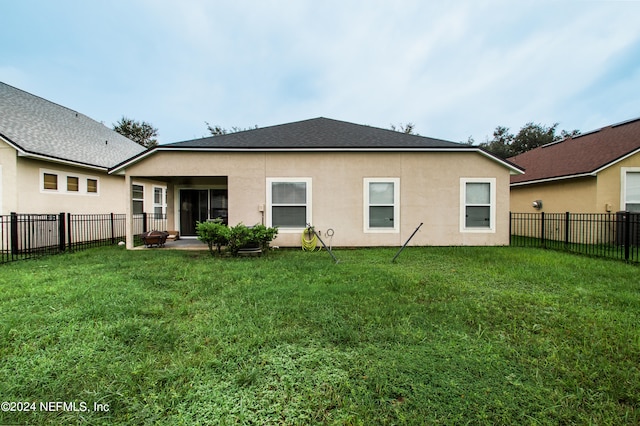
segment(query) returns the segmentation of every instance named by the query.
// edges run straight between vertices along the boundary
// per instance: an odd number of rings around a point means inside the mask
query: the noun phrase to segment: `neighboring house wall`
[[[507,245],[509,241],[509,169],[477,153],[449,152],[284,152],[253,153],[249,152],[159,152],[126,168],[127,178],[133,182],[143,178],[161,175],[170,180],[168,187],[168,227],[179,226],[179,189],[208,185],[204,179],[209,178],[212,185],[220,182],[216,177],[225,177],[228,191],[229,224],[234,225],[241,222],[247,225],[270,221],[268,182],[282,178],[301,179],[308,183],[311,194],[309,217],[311,222],[324,238],[329,227],[334,230],[333,246],[397,246],[403,244],[420,223],[425,222],[420,232],[412,239],[411,245]],[[397,229],[365,230],[366,214],[366,183],[377,178],[397,183],[399,189]],[[490,230],[463,229],[465,206],[461,197],[465,183],[475,179],[489,183],[492,189],[492,204],[493,222]],[[275,244],[283,246],[300,246],[301,229],[281,229]]]
[[[61,212],[90,214],[99,213],[123,213],[125,204],[124,182],[122,178],[117,176],[111,176],[101,171],[23,158],[18,158],[18,202],[14,211],[22,213],[57,213]],[[57,189],[45,184],[45,179],[55,177]]]
[[[125,208],[128,198],[123,176],[111,175],[99,170],[19,157],[15,149],[0,140],[0,214],[6,215],[12,212],[42,214],[54,214],[62,212],[77,214],[86,214],[125,213]],[[154,187],[166,188],[166,183],[144,179],[139,182],[144,186],[144,210],[150,213],[154,213]],[[57,176],[57,189],[44,189],[44,173]]]
[[[541,211],[559,213],[559,212],[592,213],[596,212],[596,195],[597,179],[594,177],[586,177],[582,178],[568,179],[563,181],[514,186],[511,189],[511,211],[519,213],[537,212]],[[543,205],[542,209],[535,209],[531,204],[537,200],[541,200]]]
[[[521,213],[539,211],[532,207],[532,201],[543,200],[543,207],[540,211],[558,213],[564,212],[579,213],[607,213],[625,210],[625,174],[629,172],[640,172],[640,154],[635,154],[599,171],[596,176],[580,177],[549,182],[523,185],[515,185],[511,187],[511,211]]]
[[[598,173],[597,204],[598,212],[605,212],[609,204],[612,212],[625,210],[624,193],[625,193],[624,184],[625,179],[624,174],[628,172],[640,172],[640,153],[629,157],[603,170]]]
[[[0,137],[0,183],[2,187],[0,195],[0,214],[8,214],[17,208],[17,157],[15,149],[8,145]]]

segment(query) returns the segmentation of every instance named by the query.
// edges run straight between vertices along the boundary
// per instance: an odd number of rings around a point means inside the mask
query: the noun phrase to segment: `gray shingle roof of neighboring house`
[[[251,149],[263,150],[276,149],[346,149],[353,148],[357,149],[370,148],[462,148],[466,146],[458,143],[357,124],[320,117],[313,119],[209,137],[164,145],[165,147],[182,148]]]
[[[23,155],[59,161],[69,162],[80,165],[106,169],[142,152],[145,148],[98,122],[82,114],[34,95],[0,82],[0,135]]]

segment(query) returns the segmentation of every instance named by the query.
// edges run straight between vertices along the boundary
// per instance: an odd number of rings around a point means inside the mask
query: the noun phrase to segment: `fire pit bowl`
[[[140,237],[147,248],[153,247],[154,245],[158,247],[163,247],[169,234],[167,232],[159,231],[150,231],[140,235]]]

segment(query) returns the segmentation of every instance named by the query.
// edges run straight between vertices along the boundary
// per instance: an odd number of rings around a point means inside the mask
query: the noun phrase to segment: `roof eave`
[[[510,185],[511,187],[531,185],[534,184],[546,183],[559,181],[578,178],[587,177],[595,177],[597,172],[589,172],[587,173],[582,173],[570,175],[555,177],[538,179],[527,181],[511,183]]]
[[[283,147],[275,148],[235,148],[213,147],[187,147],[165,146],[159,145],[109,169],[109,174],[122,174],[126,168],[142,160],[158,151],[172,152],[476,152],[490,159],[499,163],[509,169],[511,175],[519,175],[525,172],[518,166],[508,161],[495,156],[485,151],[478,147],[426,147],[422,148],[408,147],[401,148],[357,147],[348,147],[334,148],[336,147],[316,148]]]
[[[108,171],[108,167],[101,166],[87,163],[79,162],[58,157],[35,153],[24,149],[10,139],[3,135],[0,135],[0,139],[16,150],[19,157],[27,158],[50,162],[95,170],[106,172]]]

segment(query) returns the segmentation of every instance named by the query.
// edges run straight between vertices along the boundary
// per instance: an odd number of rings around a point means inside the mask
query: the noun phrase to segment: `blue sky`
[[[559,125],[559,129],[587,131],[640,116],[640,1],[514,0],[427,1],[423,0],[354,1],[198,0],[1,0],[3,35],[0,41],[0,81],[78,111],[110,126],[124,115],[157,126],[161,144],[207,136],[206,122],[224,127],[263,127],[321,116],[384,128],[412,121],[421,135],[462,142],[472,136],[478,144],[490,136],[497,125],[506,126],[514,133],[528,122]]]

